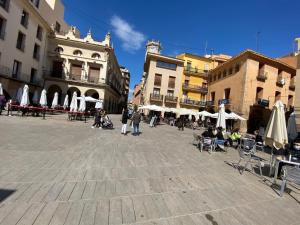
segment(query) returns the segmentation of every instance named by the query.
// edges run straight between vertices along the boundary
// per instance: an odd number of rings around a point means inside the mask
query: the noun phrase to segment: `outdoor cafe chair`
[[[291,182],[295,184],[300,185],[300,168],[298,167],[284,166],[283,169],[283,173],[282,182],[280,190],[280,195],[282,198],[284,190],[286,185],[286,182]]]
[[[211,153],[215,150],[214,138],[204,137],[200,139],[200,152],[202,152],[204,148],[208,149],[208,152]]]
[[[259,168],[261,177],[262,175],[261,162],[261,158],[255,156],[256,152],[256,144],[255,140],[247,138],[242,138],[240,144],[238,148],[239,158],[240,158],[238,162],[235,167],[237,168],[235,169],[239,169],[240,166],[242,161],[244,160],[245,161],[245,165],[244,166],[241,175],[244,172],[248,165],[249,163],[251,166],[252,172],[253,170],[253,166],[252,164],[256,163],[256,164]]]

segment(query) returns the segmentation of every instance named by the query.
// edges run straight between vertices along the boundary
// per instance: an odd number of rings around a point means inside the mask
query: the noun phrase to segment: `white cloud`
[[[117,37],[121,39],[122,43],[122,47],[126,50],[130,52],[133,52],[140,49],[146,39],[145,35],[142,33],[134,29],[134,27],[127,22],[121,18],[117,16],[113,16],[111,19],[110,24],[112,25],[114,33],[118,36]]]

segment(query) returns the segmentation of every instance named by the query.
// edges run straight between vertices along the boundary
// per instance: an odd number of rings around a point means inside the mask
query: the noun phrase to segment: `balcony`
[[[295,84],[291,83],[289,86],[289,90],[294,91],[295,91]]]
[[[163,95],[157,94],[152,93],[151,95],[150,93],[150,100],[155,101],[163,101]]]
[[[180,104],[185,105],[194,106],[201,107],[205,107],[207,105],[206,101],[201,101],[189,99],[188,98],[186,99],[181,99]]]
[[[208,93],[208,88],[205,86],[192,85],[188,84],[183,84],[182,89],[183,87],[183,90],[193,91],[206,94]]]
[[[165,102],[173,103],[177,103],[178,97],[170,96],[165,96]]]
[[[70,74],[69,77],[70,80],[81,81],[81,75],[77,74]]]
[[[232,102],[231,101],[230,99],[219,99],[218,101],[218,105],[222,104],[227,105],[228,105]]]
[[[198,68],[190,67],[184,67],[184,73],[187,75],[192,75],[201,77],[206,78],[208,77],[208,71],[199,69]]]
[[[88,82],[97,84],[98,82],[99,84],[99,77],[89,76],[88,77]]]
[[[263,73],[259,73],[257,76],[257,80],[260,81],[265,82],[266,81],[268,77],[267,78],[267,73],[265,72],[266,73],[261,72]]]

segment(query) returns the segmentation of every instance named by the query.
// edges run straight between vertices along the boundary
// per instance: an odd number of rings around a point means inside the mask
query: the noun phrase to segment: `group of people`
[[[221,127],[214,129],[210,126],[207,130],[202,133],[201,136],[204,138],[216,138],[216,140],[227,146],[229,146],[233,147],[233,143],[236,143],[236,148],[239,146],[241,137],[242,137],[241,133],[240,133],[238,128],[234,129],[231,133],[226,133],[225,129],[224,129]]]
[[[110,120],[105,110],[101,109],[96,109],[94,117],[95,117],[94,123],[91,128],[99,128],[101,129],[105,127],[107,123],[108,124],[113,124],[109,122],[111,121]],[[109,128],[111,128],[110,126]]]
[[[133,127],[133,131],[132,135],[135,136],[139,136],[140,132],[139,129],[139,125],[141,121],[141,115],[138,110],[137,106],[134,106],[134,109],[132,114],[130,111],[127,107],[124,108],[122,114],[121,122],[122,122],[121,134],[126,135],[127,135],[127,126],[128,120],[130,120]]]

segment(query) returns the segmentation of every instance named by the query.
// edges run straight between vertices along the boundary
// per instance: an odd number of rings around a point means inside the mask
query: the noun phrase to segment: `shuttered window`
[[[173,77],[169,77],[168,87],[171,88],[175,88],[175,79],[177,78]]]
[[[155,74],[155,78],[154,83],[155,86],[161,86],[161,82],[162,76],[161,74]]]

